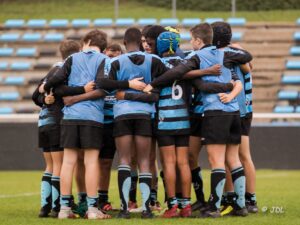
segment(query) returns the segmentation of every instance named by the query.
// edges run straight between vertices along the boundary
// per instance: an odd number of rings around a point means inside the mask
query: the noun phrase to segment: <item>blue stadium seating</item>
[[[178,25],[179,24],[179,20],[176,18],[162,18],[160,21],[160,25],[163,26],[174,26],[174,27]]]
[[[17,101],[19,99],[20,95],[18,92],[14,92],[10,91],[12,92],[0,92],[0,101]]]
[[[223,18],[206,18],[205,21],[206,22],[211,24],[212,23],[217,22],[224,21]]]
[[[191,40],[191,36],[189,32],[184,32],[186,33],[180,33],[180,36],[181,40],[186,41],[187,41]]]
[[[18,40],[20,36],[18,33],[3,33],[0,37],[0,41],[3,42],[14,42]]]
[[[24,21],[23,19],[8,19],[10,20],[6,20],[4,24],[5,27],[10,28],[18,28],[23,27],[25,22]]]
[[[290,54],[293,55],[297,56],[300,55],[300,46],[294,46],[290,48]]]
[[[34,57],[36,54],[36,48],[19,48],[18,50],[17,48],[16,55],[16,56],[27,57]]]
[[[8,63],[6,62],[0,62],[0,70],[6,70],[8,67]]]
[[[184,18],[181,23],[182,23],[182,26],[187,27],[192,27],[200,23],[201,23],[201,19],[197,18]]]
[[[69,22],[67,19],[52,19],[49,23],[49,27],[56,28],[66,28],[68,26]]]
[[[294,35],[294,40],[296,41],[300,41],[300,32],[295,32]]]
[[[118,18],[117,20],[116,18],[115,24],[116,26],[121,27],[126,27],[134,25],[135,21],[133,18]]]
[[[300,26],[300,18],[299,17],[296,21],[296,24]]]
[[[27,22],[27,26],[30,28],[43,28],[47,25],[47,21],[44,19],[32,19]]]
[[[300,75],[283,75],[281,81],[282,84],[300,84]]]
[[[140,26],[153,25],[157,24],[157,19],[153,18],[140,18],[138,21],[138,25]]]
[[[94,26],[101,27],[108,27],[113,25],[113,20],[108,18],[98,18],[100,19],[95,19],[93,23],[94,23]]]
[[[29,42],[37,42],[41,40],[42,36],[40,33],[25,33],[22,37],[22,41]]]
[[[290,60],[289,59],[286,63],[286,69],[297,69],[295,70],[300,69],[300,61]]]
[[[246,19],[244,18],[228,18],[227,21],[231,26],[244,26],[246,23]]]
[[[12,48],[0,48],[0,57],[3,56],[1,57],[6,56],[12,56],[14,49]]]
[[[10,76],[12,77],[6,77],[6,78],[3,83],[7,85],[24,85],[25,82],[25,78],[20,76],[16,77],[14,76]]]
[[[243,37],[243,34],[245,33],[241,32],[233,32],[232,35],[232,41],[241,41]]]
[[[64,34],[60,33],[49,33],[44,36],[44,40],[47,42],[59,42],[63,40],[64,38]]]
[[[297,113],[300,113],[300,106],[297,106],[295,109],[296,114]]]
[[[278,93],[278,99],[281,100],[296,100],[299,96],[299,95],[298,91],[290,90],[280,90]]]
[[[12,114],[14,112],[13,109],[14,108],[8,107],[0,107],[0,114]]]
[[[292,106],[275,106],[274,110],[272,111],[275,113],[293,113],[294,111],[294,107]]]
[[[31,66],[31,63],[27,62],[13,62],[12,64],[11,62],[10,69],[15,70],[29,70]]]
[[[90,23],[91,23],[90,19],[74,19],[74,21],[73,19],[71,23],[72,25],[72,26],[77,28],[80,27],[89,27]]]

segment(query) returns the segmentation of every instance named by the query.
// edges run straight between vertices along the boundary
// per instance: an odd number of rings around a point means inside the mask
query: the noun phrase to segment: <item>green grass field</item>
[[[156,218],[152,220],[140,220],[138,214],[134,215],[132,219],[128,220],[123,220],[113,219],[105,221],[88,221],[83,219],[71,220],[41,219],[37,218],[40,202],[39,195],[41,171],[27,172],[18,172],[0,171],[0,225],[19,225],[62,224],[94,224],[98,223],[110,225],[117,224],[126,224],[130,225],[141,224],[155,224],[157,225],[170,223],[175,224],[222,224],[241,225],[260,224],[258,225],[269,224],[273,225],[282,224],[300,224],[300,211],[298,207],[299,199],[300,171],[259,170],[257,173],[257,193],[260,210],[264,207],[268,208],[266,212],[261,212],[256,215],[251,215],[245,218],[237,218],[231,217],[215,219],[175,219],[169,220]],[[119,205],[117,187],[116,172],[113,172],[112,177],[110,191],[110,199],[116,209]],[[205,170],[203,175],[205,184],[206,195],[208,195],[209,187],[209,171]],[[272,206],[284,208],[282,213],[271,213]],[[160,181],[159,188],[159,199],[163,200],[162,185]]]
[[[23,1],[25,0],[0,0],[0,22],[3,22],[7,19],[16,18],[29,19],[36,18],[40,19],[42,18],[46,19],[61,18],[71,19],[76,18],[88,18],[92,19],[99,18],[114,18],[114,0],[49,0],[45,1],[37,0]],[[153,7],[139,3],[136,1],[129,0],[127,1],[120,1],[119,17],[134,17],[135,19],[149,17],[159,18],[171,17],[171,8],[169,9],[158,7]],[[300,10],[288,10],[284,11],[276,10],[270,11],[259,11],[253,12],[241,11],[237,11],[236,17],[244,17],[249,21],[295,22],[298,17],[300,17]],[[232,15],[229,11],[225,12],[192,11],[188,10],[177,10],[177,17],[181,19],[185,17],[197,17],[203,19],[209,17],[221,17],[226,19]]]

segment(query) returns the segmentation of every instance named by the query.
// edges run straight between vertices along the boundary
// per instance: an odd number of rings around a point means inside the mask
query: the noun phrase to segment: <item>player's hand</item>
[[[216,64],[208,68],[210,74],[215,75],[220,75],[221,73],[221,65],[220,64]]]
[[[45,83],[44,83],[40,85],[39,88],[39,93],[45,93],[44,87],[45,85]]]
[[[95,82],[93,81],[91,81],[87,83],[84,87],[84,89],[86,93],[89,92],[93,91],[95,87]]]
[[[149,84],[143,89],[143,92],[148,93],[150,93],[152,91],[153,87]]]
[[[219,93],[221,94],[218,94],[220,98],[220,101],[225,104],[231,102],[234,97],[229,93],[230,94],[223,93]]]
[[[74,97],[72,96],[65,96],[67,97],[63,97],[63,101],[65,106],[70,106],[74,104]]]
[[[244,49],[240,44],[234,43],[229,46],[231,46],[235,48],[242,49],[243,50]]]
[[[55,102],[55,98],[51,93],[49,96],[48,94],[45,98],[45,103],[48,105],[53,104]]]
[[[129,81],[129,86],[132,90],[133,89],[141,91],[146,87],[146,84],[145,83],[140,80],[142,80],[145,78],[141,77],[140,78],[136,78]]]
[[[116,95],[116,99],[119,100],[124,100],[125,96],[125,92],[123,91],[117,91],[115,97]]]

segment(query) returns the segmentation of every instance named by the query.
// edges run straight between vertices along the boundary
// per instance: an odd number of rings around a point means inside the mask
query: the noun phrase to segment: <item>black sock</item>
[[[59,212],[60,208],[60,177],[58,176],[52,176],[51,180],[52,188],[52,208],[54,211]]]
[[[139,175],[139,179],[140,189],[142,197],[142,209],[145,211],[150,211],[150,191],[152,179],[152,174],[150,173],[140,173]]]
[[[211,172],[211,192],[209,201],[210,207],[214,210],[216,210],[220,208],[221,200],[222,195],[225,183],[225,175],[226,173],[224,169],[213,169]]]
[[[51,181],[52,173],[44,172],[41,182],[41,207],[46,209],[49,211],[51,210],[52,206],[52,196]]]
[[[131,202],[135,202],[137,201],[136,198],[137,189],[138,175],[136,170],[132,170],[131,173],[131,185],[129,195],[129,199]]]
[[[243,167],[241,166],[231,171],[231,174],[234,187],[234,191],[236,195],[236,200],[235,202],[237,207],[240,209],[245,207],[245,190],[246,186],[245,181],[245,176]]]
[[[178,204],[178,208],[181,209],[182,209],[182,201],[183,197],[182,193],[176,193],[176,197]]]
[[[174,207],[176,205],[178,205],[178,202],[176,197],[170,197],[172,198],[168,198],[167,203],[168,209],[170,209]]]
[[[164,191],[165,195],[164,202],[167,202],[168,199],[167,195],[165,182],[164,177],[164,172],[162,171],[160,171],[160,176],[163,182]]]
[[[63,206],[67,207],[71,207],[71,203],[72,199],[71,200],[71,195],[61,195],[60,200],[60,205]]]
[[[79,192],[78,195],[78,202],[81,203],[86,203],[87,201],[87,194],[84,192]]]
[[[131,183],[131,175],[130,170],[131,172],[130,166],[126,165],[120,165],[118,168],[118,183],[119,193],[121,204],[121,210],[123,210],[127,211],[128,209],[129,191],[130,191]]]
[[[100,203],[107,203],[108,201],[108,191],[100,190],[98,190],[99,202]]]
[[[151,205],[154,205],[156,203],[157,199],[157,190],[153,189],[151,189],[150,199],[151,201]]]
[[[206,201],[205,200],[203,189],[203,182],[201,174],[201,169],[199,166],[191,171],[192,179],[193,186],[197,200],[197,201],[202,202]]]
[[[256,195],[257,194],[253,193],[246,192],[245,196],[246,202],[251,204],[252,202],[252,204],[256,203]]]

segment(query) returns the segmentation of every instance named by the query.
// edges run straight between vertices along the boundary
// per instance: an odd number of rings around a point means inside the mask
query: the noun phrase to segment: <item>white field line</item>
[[[22,197],[33,196],[41,194],[38,192],[30,192],[28,193],[13,194],[1,195],[0,194],[0,199],[3,198],[15,198]]]

